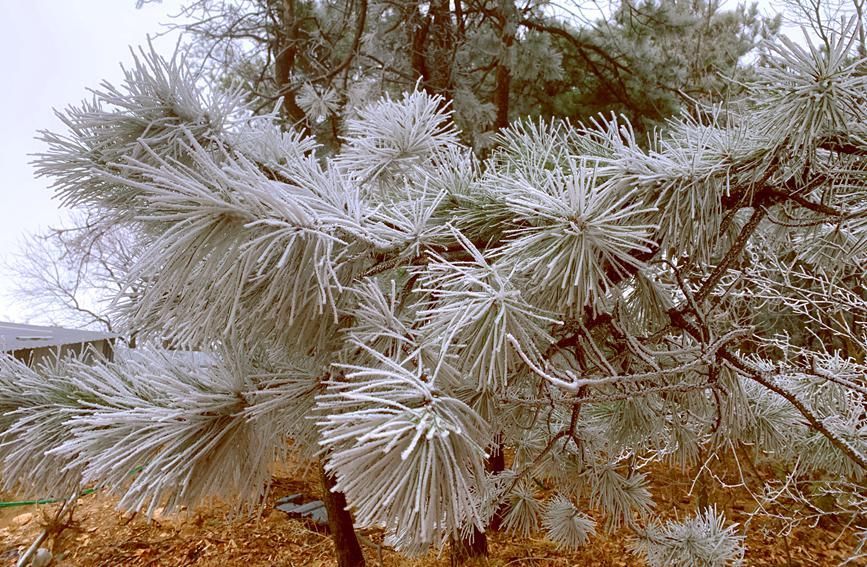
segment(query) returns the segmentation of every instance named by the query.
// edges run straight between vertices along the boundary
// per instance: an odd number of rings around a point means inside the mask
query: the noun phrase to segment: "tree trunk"
[[[331,491],[335,484],[334,478],[325,471],[324,464],[320,461],[320,474],[323,491],[323,501],[326,507],[330,532],[334,543],[338,567],[364,567],[365,563],[364,557],[354,529],[351,515],[346,508],[346,501],[343,493]]]
[[[450,556],[450,567],[456,567],[466,565],[474,565],[481,566],[487,564],[488,548],[487,535],[474,527],[472,534],[468,537],[458,539],[452,538],[450,542],[451,551]]]
[[[498,436],[498,440],[492,447],[490,455],[487,460],[486,465],[488,472],[497,474],[502,473],[505,469],[505,462],[504,447]],[[488,530],[493,531],[500,531],[505,513],[504,505],[501,505],[494,514],[488,526]]]
[[[298,24],[295,12],[295,0],[283,0],[283,8],[282,19],[283,29],[278,32],[274,40],[274,78],[278,91],[283,97],[283,109],[285,117],[295,125],[302,129],[304,125],[305,113],[297,104],[294,92],[291,88],[291,74],[295,66],[295,60],[298,52],[299,42]]]
[[[478,565],[485,565],[489,550],[486,533],[474,528],[471,537],[451,540],[451,546],[450,565],[453,567],[470,563]],[[487,472],[498,473],[505,470],[505,457],[502,444],[498,439],[492,448],[486,463]],[[504,511],[501,507],[495,513],[487,527],[487,531],[500,531],[503,519]]]
[[[451,100],[453,83],[452,76],[456,37],[448,0],[432,0],[429,7],[431,18],[431,22],[428,34],[427,49],[428,90],[434,94],[442,95],[446,100]]]
[[[427,67],[426,56],[426,49],[428,34],[432,18],[429,12],[426,17],[422,15],[417,5],[413,4],[411,8],[412,12],[405,16],[405,20],[410,24],[407,27],[411,49],[410,59],[413,75],[415,79],[421,78],[422,87],[426,89],[430,78]]]
[[[495,129],[506,128],[509,124],[510,98],[511,81],[510,60],[511,49],[515,38],[515,6],[511,0],[501,0],[499,11],[501,42],[499,58],[495,73],[495,89],[493,95],[493,102],[496,108]]]

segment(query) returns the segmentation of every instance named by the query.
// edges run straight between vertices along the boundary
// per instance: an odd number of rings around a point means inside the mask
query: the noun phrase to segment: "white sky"
[[[136,0],[0,0],[0,20],[7,22],[0,36],[0,70],[3,82],[0,86],[0,228],[0,320],[21,322],[39,318],[20,310],[6,295],[11,278],[4,261],[10,252],[17,249],[22,234],[58,225],[59,213],[46,179],[34,179],[29,154],[42,151],[45,147],[34,139],[39,129],[62,131],[61,124],[53,114],[52,108],[62,108],[88,98],[87,87],[96,87],[102,79],[120,83],[120,63],[128,64],[132,59],[127,47],[146,44],[148,35],[160,31],[160,23],[168,21],[168,14],[177,13],[180,0],[165,0],[135,9]],[[158,50],[168,55],[174,50],[176,38],[164,37],[154,41]]]
[[[176,13],[183,0],[165,0],[135,9],[136,0],[0,0],[0,17],[7,23],[0,35],[0,59],[4,84],[0,86],[0,228],[0,321],[39,322],[39,316],[15,305],[7,294],[12,277],[4,261],[17,247],[22,235],[60,224],[60,214],[45,179],[34,179],[30,154],[44,150],[44,146],[33,138],[40,129],[64,131],[51,109],[76,104],[88,96],[86,87],[95,87],[104,79],[119,83],[121,75],[119,64],[132,61],[128,47],[146,44],[148,32],[152,34],[161,29],[159,24],[168,21],[168,15]],[[162,53],[170,56],[177,38],[166,36],[158,39],[155,44]],[[771,0],[762,0],[761,5],[768,6]]]

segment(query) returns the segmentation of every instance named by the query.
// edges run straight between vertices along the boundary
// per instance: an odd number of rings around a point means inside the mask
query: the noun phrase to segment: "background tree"
[[[7,260],[9,269],[15,276],[13,295],[18,302],[29,307],[45,323],[93,328],[114,332],[119,330],[109,308],[111,303],[125,288],[125,282],[133,263],[135,237],[125,227],[100,222],[97,215],[78,212],[72,215],[68,223],[69,228],[52,228],[41,234],[30,235],[24,239],[19,250]]]
[[[353,115],[353,110],[386,94],[397,95],[419,83],[424,90],[450,101],[464,140],[484,148],[492,134],[518,117],[535,116],[585,119],[601,111],[624,112],[638,126],[652,126],[678,111],[683,100],[717,94],[726,87],[723,76],[733,76],[760,39],[776,33],[779,21],[761,19],[755,6],[722,12],[717,1],[622,3],[607,14],[595,10],[588,13],[579,4],[553,7],[541,2],[518,3],[508,0],[366,2],[279,0],[202,0],[188,4],[182,14],[188,23],[174,24],[187,35],[191,52],[215,77],[234,82],[240,79],[258,111],[269,111],[283,95],[283,118],[313,131],[322,142],[334,147],[343,131],[342,120]]]
[[[542,104],[554,106],[543,114],[583,120],[597,113],[617,112],[628,116],[632,123],[648,130],[675,114],[684,106],[689,107],[697,100],[703,101],[736,95],[737,85],[731,81],[750,72],[750,67],[744,59],[748,56],[757,57],[759,41],[775,36],[779,28],[780,16],[768,19],[759,16],[756,5],[741,5],[732,11],[722,11],[719,2],[677,2],[664,0],[640,3],[622,2],[608,18],[599,20],[581,30],[581,34],[594,49],[585,54],[576,49],[571,57],[571,66],[563,72],[563,78],[580,77],[582,82],[564,85],[556,95],[542,100]]]
[[[792,24],[805,27],[826,48],[830,49],[832,36],[841,33],[853,20],[855,28],[854,34],[856,39],[858,56],[863,57],[867,56],[867,21],[865,21],[865,2],[861,0],[786,0],[785,5],[787,9],[787,20]]]
[[[629,528],[635,551],[653,565],[732,564],[743,558],[743,538],[709,502],[681,521],[666,521],[654,514],[649,462],[696,471],[697,478],[713,483],[726,459],[772,464],[781,475],[746,479],[764,510],[777,506],[794,522],[830,516],[864,533],[867,436],[863,278],[867,238],[865,76],[851,25],[825,49],[773,48],[741,98],[683,113],[645,146],[625,119],[598,119],[586,127],[523,121],[502,132],[484,163],[463,144],[440,98],[423,91],[371,104],[348,121],[340,150],[324,149],[308,136],[282,130],[277,115],[256,116],[241,97],[196,89],[197,76],[183,63],[144,53],[121,87],[104,86],[86,112],[69,110],[71,137],[49,136],[39,172],[54,177],[56,194],[69,205],[90,207],[136,232],[138,249],[130,281],[146,284],[121,305],[128,328],[178,344],[213,347],[218,361],[207,367],[181,365],[156,350],[94,367],[70,361],[57,368],[28,369],[7,358],[0,362],[0,457],[6,482],[40,493],[72,492],[83,485],[105,486],[120,495],[122,506],[139,510],[191,505],[215,493],[255,505],[287,446],[321,460],[331,512],[343,497],[358,526],[384,528],[390,545],[409,555],[484,531],[501,505],[506,529],[525,534],[540,530],[561,546],[579,546],[600,529]],[[771,306],[802,327],[823,328],[810,342],[766,321]],[[348,530],[333,524],[342,566],[364,562]],[[486,471],[485,458],[499,443],[511,450],[505,471]]]

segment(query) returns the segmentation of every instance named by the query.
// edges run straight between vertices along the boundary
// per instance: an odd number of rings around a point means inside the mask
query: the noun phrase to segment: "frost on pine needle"
[[[160,504],[171,510],[179,506],[192,506],[211,496],[221,496],[247,504],[256,504],[270,481],[270,466],[285,449],[286,433],[275,427],[275,421],[250,419],[248,412],[254,392],[262,386],[251,379],[252,369],[244,359],[224,360],[208,365],[179,363],[176,358],[157,351],[137,351],[135,356],[123,361],[92,366],[76,361],[69,370],[69,383],[83,400],[68,423],[72,433],[71,438],[49,451],[82,468],[83,483],[106,487],[120,495],[119,507],[151,514]]]
[[[484,529],[496,509],[507,509],[507,529],[526,536],[541,525],[559,546],[580,546],[596,526],[578,509],[592,509],[606,530],[626,527],[645,536],[635,548],[655,564],[722,565],[740,558],[740,540],[713,509],[685,522],[655,523],[647,473],[657,463],[681,469],[701,466],[703,478],[719,480],[717,464],[753,460],[781,469],[781,478],[739,479],[761,510],[776,509],[787,526],[822,517],[813,492],[836,497],[835,513],[856,523],[866,505],[854,495],[867,469],[864,367],[865,170],[864,76],[848,37],[820,49],[785,45],[747,86],[750,96],[718,105],[699,105],[674,118],[644,143],[625,117],[599,117],[576,129],[565,123],[521,121],[502,131],[484,161],[462,145],[443,100],[419,91],[351,110],[341,147],[320,147],[312,138],[282,130],[275,113],[255,117],[235,95],[199,90],[182,60],[142,55],[121,87],[102,86],[92,101],[63,113],[68,135],[44,134],[49,149],[37,162],[64,202],[92,207],[108,222],[123,222],[135,239],[136,261],[115,307],[138,338],[220,353],[212,365],[190,366],[147,349],[142,356],[86,368],[81,362],[32,370],[6,360],[0,366],[0,452],[4,479],[17,478],[33,490],[53,495],[88,482],[120,492],[125,506],[150,510],[162,501],[180,506],[217,493],[257,501],[271,461],[287,444],[322,460],[361,527],[379,526],[402,552],[417,553]],[[300,99],[312,114],[332,113],[327,97],[306,92]],[[496,449],[512,456],[505,471],[485,472],[485,458]],[[530,489],[537,480],[559,494],[544,506]]]
[[[226,132],[227,145],[242,155],[247,156],[256,162],[281,173],[286,179],[291,179],[297,168],[298,163],[321,148],[316,140],[299,132],[281,130],[276,123],[278,119],[276,114],[252,116],[239,122],[230,130]]]
[[[751,88],[759,109],[758,115],[764,130],[777,140],[781,150],[802,154],[802,159],[809,159],[821,144],[833,141],[836,136],[847,134],[852,124],[864,123],[863,93],[867,85],[867,79],[862,70],[863,61],[850,57],[857,34],[852,31],[857,22],[853,16],[846,24],[844,32],[832,37],[827,49],[808,41],[805,48],[784,37],[780,39],[783,45],[769,45],[770,55],[769,65],[759,70],[758,80]]]
[[[629,268],[641,268],[643,264],[634,254],[648,251],[655,226],[645,220],[653,208],[643,207],[633,190],[611,181],[599,178],[595,161],[576,160],[570,157],[567,169],[548,172],[543,182],[537,185],[530,180],[518,177],[497,179],[499,193],[522,226],[507,232],[507,240],[498,252],[498,262],[513,267],[517,274],[533,279],[538,287],[534,296],[547,305],[565,304],[580,309],[588,305],[595,310],[602,309],[606,296],[613,286],[612,279]]]
[[[646,152],[641,148],[632,125],[625,116],[612,113],[608,116],[602,115],[590,117],[587,124],[579,126],[570,137],[571,142],[579,149],[578,154],[593,156],[611,173],[616,172],[620,175],[633,175],[646,168]]]
[[[440,218],[440,208],[447,194],[444,190],[436,193],[428,189],[426,181],[420,190],[414,190],[410,185],[402,186],[398,189],[404,198],[389,203],[371,215],[371,222],[377,223],[384,237],[401,249],[401,261],[411,261],[421,256],[424,250],[442,246],[450,241],[450,229]]]
[[[862,482],[867,478],[867,474],[863,469],[852,463],[848,459],[842,458],[825,436],[810,431],[805,439],[801,437],[798,449],[804,453],[804,469],[818,471],[832,470],[839,471],[843,477],[853,479],[857,482]],[[845,415],[830,415],[823,420],[823,425],[858,452],[867,455],[867,422],[861,413],[849,413]]]
[[[300,89],[296,98],[298,104],[304,111],[308,118],[318,123],[322,122],[332,115],[336,115],[340,110],[340,101],[338,93],[332,88],[319,89],[309,83],[305,83]]]
[[[524,538],[528,537],[538,529],[542,510],[542,504],[536,497],[535,493],[524,483],[519,483],[510,493],[508,499],[508,511],[504,518],[503,525],[506,530]]]
[[[449,145],[436,153],[431,161],[430,169],[420,171],[429,188],[434,192],[445,192],[449,198],[469,203],[475,200],[478,180],[481,173],[481,164],[469,148],[457,145]]]
[[[589,469],[586,474],[591,487],[590,502],[599,509],[605,511],[607,524],[610,528],[617,528],[623,524],[632,525],[636,515],[643,518],[648,516],[655,506],[650,492],[647,487],[647,477],[642,473],[633,472],[623,476],[612,463],[603,463]]]
[[[859,255],[852,253],[857,251],[861,243],[855,233],[851,232],[848,226],[840,224],[833,225],[827,224],[821,224],[811,231],[805,234],[802,241],[798,243],[799,254],[803,260],[809,264],[828,270],[838,270],[843,266],[850,264],[856,269],[860,269],[858,265]]]
[[[488,426],[466,405],[440,391],[430,370],[419,366],[417,357],[393,359],[366,349],[377,365],[368,367],[345,365],[346,375],[329,380],[327,392],[318,398],[322,436],[320,443],[326,452],[326,469],[336,476],[335,490],[345,493],[359,526],[383,527],[401,541],[440,547],[448,535],[457,535],[464,526],[473,524],[483,529],[478,507],[479,483],[484,481],[485,448],[489,439]]]
[[[382,175],[386,181],[411,172],[415,168],[424,166],[438,154],[458,142],[457,133],[450,119],[450,113],[445,110],[445,102],[440,96],[433,96],[421,91],[404,94],[402,100],[385,99],[358,111],[358,118],[348,120],[344,148],[337,158],[338,162],[360,180],[367,181]]]
[[[725,517],[712,506],[682,522],[670,521],[664,525],[651,524],[640,537],[631,542],[632,551],[644,557],[650,567],[722,567],[742,565],[744,552],[744,536],[737,534],[737,523],[725,527]]]
[[[647,196],[656,200],[650,201],[660,212],[659,230],[662,242],[666,244],[676,242],[683,248],[683,252],[695,257],[700,261],[710,261],[722,218],[722,199],[727,194],[730,174],[721,164],[715,149],[715,130],[711,128],[690,129],[691,139],[677,137],[665,138],[657,141],[658,149],[649,153],[643,164],[644,170],[635,175],[637,181],[648,188]]]
[[[255,360],[251,376],[256,388],[246,393],[249,404],[244,410],[247,419],[270,428],[292,441],[292,452],[312,459],[315,455],[319,436],[315,421],[316,396],[325,390],[324,381],[330,374],[330,365],[326,359],[314,357],[286,357],[284,353],[272,351],[264,354],[262,360]]]
[[[127,182],[139,188],[147,207],[135,219],[154,235],[129,277],[148,281],[143,293],[136,296],[130,306],[133,316],[129,324],[134,328],[158,329],[178,340],[195,344],[232,331],[257,331],[264,335],[279,333],[316,339],[318,317],[334,317],[335,303],[347,278],[344,266],[352,250],[362,251],[365,244],[347,236],[365,231],[358,223],[364,213],[352,211],[351,205],[364,206],[358,201],[332,202],[323,193],[326,183],[318,184],[315,192],[303,184],[294,186],[270,180],[245,158],[226,155],[217,163],[211,153],[200,147],[191,149],[196,168],[163,161],[158,168],[143,164],[135,165],[147,182]],[[204,291],[198,283],[210,282]],[[167,307],[166,297],[174,298]]]
[[[670,297],[671,289],[666,289],[666,285],[662,283],[659,271],[644,269],[636,272],[629,287],[624,290],[624,301],[626,308],[629,312],[629,317],[625,320],[631,328],[636,331],[640,329],[654,329],[667,323],[668,317],[668,311],[673,305]]]
[[[213,358],[209,364],[187,363],[166,352],[137,349],[129,358],[118,362],[99,361],[95,366],[72,358],[34,371],[3,358],[0,379],[28,385],[29,398],[18,397],[18,407],[7,413],[12,425],[2,433],[3,478],[39,493],[62,496],[90,486],[106,487],[120,496],[119,507],[151,514],[159,505],[171,510],[184,505],[193,506],[209,496],[221,496],[251,505],[258,501],[270,480],[270,466],[285,449],[286,436],[294,431],[282,429],[266,407],[254,410],[255,400],[267,399],[262,390],[275,386],[272,381],[262,380],[246,361]],[[23,447],[35,449],[41,443],[42,449],[25,459],[19,454]],[[293,393],[296,402],[300,396],[297,388],[291,393],[282,383],[279,394]],[[25,469],[40,474],[22,474]]]
[[[458,355],[455,364],[476,381],[478,389],[503,389],[519,360],[507,338],[510,334],[535,356],[553,341],[546,328],[562,323],[526,301],[519,287],[509,280],[514,274],[488,262],[480,251],[463,235],[453,230],[453,236],[473,260],[464,262],[451,262],[435,253],[431,253],[432,259],[420,283],[420,290],[431,293],[433,299],[429,307],[419,312],[419,316],[427,320],[425,333],[441,345],[441,358],[449,353]]]
[[[52,176],[55,193],[64,203],[71,206],[104,206],[120,209],[133,203],[137,194],[122,183],[117,183],[106,175],[131,176],[125,166],[128,160],[149,160],[148,147],[159,148],[161,156],[182,160],[186,152],[188,137],[193,137],[206,147],[211,145],[232,123],[247,114],[239,95],[216,90],[206,97],[197,83],[197,78],[189,69],[182,58],[163,59],[152,47],[133,54],[134,62],[130,69],[124,69],[124,81],[120,87],[106,82],[93,92],[92,100],[56,113],[72,134],[67,137],[46,131],[41,133],[41,140],[48,144],[48,151],[37,156],[36,165],[37,176]]]
[[[43,498],[47,495],[63,496],[74,493],[81,486],[82,464],[72,465],[64,458],[51,454],[52,449],[71,438],[72,433],[69,421],[78,406],[79,393],[71,386],[67,377],[69,367],[66,363],[56,367],[44,366],[35,369],[29,368],[11,356],[4,353],[0,355],[0,474],[6,490],[14,490],[36,498]]]
[[[397,357],[415,351],[419,344],[418,331],[413,328],[412,321],[401,317],[397,282],[391,279],[384,289],[376,279],[365,279],[351,290],[357,301],[355,308],[351,311],[354,323],[348,330],[353,342],[365,345],[375,351],[390,357]]]
[[[560,547],[575,549],[585,544],[587,540],[595,534],[595,520],[580,512],[569,499],[557,493],[546,505],[542,515],[542,524],[548,538]]]
[[[507,175],[521,176],[533,183],[544,183],[546,179],[546,171],[568,169],[575,153],[570,151],[570,128],[560,121],[546,121],[541,119],[535,120],[518,120],[497,134],[497,143],[491,157],[492,168]]]

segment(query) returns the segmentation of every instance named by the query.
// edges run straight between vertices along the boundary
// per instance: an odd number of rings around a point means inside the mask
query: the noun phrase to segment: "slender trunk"
[[[509,95],[511,78],[509,69],[505,63],[502,62],[497,64],[496,73],[496,84],[493,100],[496,110],[496,116],[494,125],[497,130],[505,128],[509,125]]]
[[[427,54],[427,66],[429,74],[429,91],[442,96],[447,100],[451,99],[453,86],[452,73],[456,35],[448,0],[432,0],[429,8],[431,17],[431,21],[426,48]]]
[[[455,12],[455,17],[457,24],[457,38],[459,42],[463,42],[465,38],[465,25],[463,11],[462,0],[454,0]]]
[[[509,124],[510,96],[511,83],[510,58],[511,49],[515,38],[515,6],[511,0],[501,0],[499,12],[501,41],[499,60],[495,72],[495,89],[493,95],[493,102],[496,109],[495,129],[506,128]]]
[[[472,533],[467,537],[458,539],[452,538],[451,543],[450,565],[454,567],[466,564],[485,565],[489,551],[486,533],[481,531],[474,527]],[[498,440],[493,446],[485,466],[489,472],[497,473],[505,470],[505,461],[502,444]],[[499,531],[502,523],[503,513],[498,508],[488,526],[487,530]]]
[[[488,543],[486,534],[474,528],[472,533],[469,537],[457,539],[453,538],[450,543],[451,549],[450,558],[450,567],[456,567],[469,564],[474,565],[484,565],[487,563],[488,549]]]
[[[475,528],[468,538],[451,539],[451,548],[450,563],[453,567],[467,563],[484,564],[489,553],[487,534]],[[505,471],[505,462],[504,447],[498,438],[491,449],[491,453],[486,462],[487,472],[498,473]],[[505,510],[501,507],[495,513],[487,527],[487,531],[500,531]]]
[[[432,17],[430,13],[423,17],[417,5],[412,5],[411,9],[412,13],[408,14],[405,19],[410,23],[407,27],[409,36],[409,42],[411,46],[410,60],[414,78],[420,78],[422,87],[426,89],[430,79],[426,59],[426,48]]]
[[[283,110],[287,119],[301,127],[305,118],[305,113],[297,104],[294,92],[291,88],[291,74],[295,66],[295,61],[298,51],[299,41],[298,24],[295,12],[295,0],[283,0],[283,9],[282,20],[283,28],[277,35],[274,41],[274,78],[278,91],[283,97]]]
[[[327,511],[329,528],[334,544],[338,567],[364,567],[365,563],[364,557],[354,529],[351,515],[348,511],[344,494],[338,491],[332,491],[335,484],[334,478],[325,471],[324,465],[320,462],[320,477],[323,490],[323,501]]]
[[[504,447],[502,443],[498,440],[492,447],[490,456],[488,457],[486,465],[488,472],[496,474],[502,473],[505,469],[505,462]],[[500,531],[502,524],[505,512],[504,506],[500,506],[495,512],[488,526],[488,531]]]

